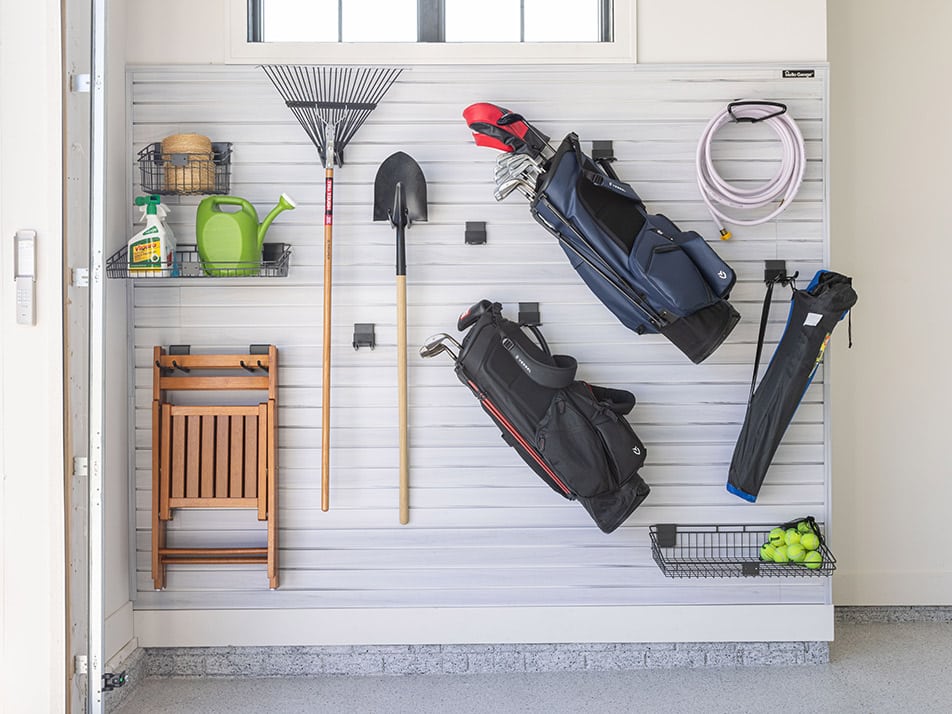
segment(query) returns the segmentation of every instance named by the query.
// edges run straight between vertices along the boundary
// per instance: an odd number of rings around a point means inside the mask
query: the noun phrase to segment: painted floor
[[[952,623],[837,624],[830,664],[806,666],[681,669],[651,669],[623,672],[379,676],[270,679],[149,679],[139,684],[129,700],[118,710],[119,714],[198,713],[204,714],[303,713],[434,713],[447,714],[529,712],[625,712],[678,714],[692,712],[736,714],[749,712],[924,713],[952,711]]]

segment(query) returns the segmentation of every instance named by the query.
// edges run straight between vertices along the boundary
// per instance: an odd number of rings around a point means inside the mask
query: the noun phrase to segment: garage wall
[[[135,368],[137,616],[158,624],[178,610],[220,611],[231,608],[472,608],[577,606],[607,608],[680,604],[829,605],[829,580],[813,578],[695,581],[666,580],[651,560],[646,529],[650,523],[778,523],[809,512],[826,521],[828,501],[822,373],[808,392],[758,503],[752,507],[724,491],[727,464],[742,420],[759,320],[764,259],[782,257],[806,277],[822,266],[825,252],[825,67],[819,65],[815,79],[783,80],[779,66],[659,67],[416,67],[404,74],[347,149],[347,162],[335,179],[334,357],[331,512],[319,511],[322,171],[315,151],[260,70],[252,67],[153,67],[132,69],[132,156],[143,146],[176,131],[195,131],[235,142],[232,192],[255,202],[261,215],[282,190],[295,195],[301,206],[274,223],[268,239],[293,244],[291,276],[283,280],[143,280],[135,283],[132,360]],[[491,196],[494,153],[474,147],[458,112],[473,99],[489,98],[520,110],[556,137],[574,129],[585,139],[615,139],[619,174],[632,181],[652,209],[707,235],[715,233],[694,185],[693,158],[697,137],[709,117],[737,96],[785,98],[807,139],[807,181],[782,218],[715,246],[740,274],[731,300],[744,316],[741,324],[710,360],[696,367],[659,336],[637,337],[620,326],[579,281],[555,242],[532,221],[521,198],[496,204]],[[392,231],[369,220],[373,177],[379,162],[399,147],[417,158],[429,180],[430,222],[411,228],[408,258],[410,345],[419,346],[428,334],[452,329],[459,311],[484,296],[503,302],[512,313],[519,301],[538,301],[552,349],[578,357],[584,380],[632,390],[640,401],[631,421],[650,452],[643,474],[654,492],[623,528],[608,537],[599,532],[582,509],[551,494],[518,460],[444,361],[411,359],[411,526],[397,525],[395,345]],[[149,571],[151,351],[154,344],[187,343],[202,351],[242,349],[252,342],[274,342],[281,350],[280,424],[282,588],[270,593],[261,567],[172,566],[166,591],[153,592]],[[170,525],[170,544],[255,545],[263,536],[251,513],[181,512]],[[717,155],[732,179],[765,182],[775,170],[778,145],[765,126],[726,129]],[[173,225],[180,242],[193,241],[196,197],[171,200]],[[376,322],[379,347],[355,352],[350,346],[354,322]],[[463,245],[465,220],[488,221],[487,246]],[[781,299],[770,317],[767,354],[783,329],[787,308]],[[788,639],[802,638],[793,618]]]

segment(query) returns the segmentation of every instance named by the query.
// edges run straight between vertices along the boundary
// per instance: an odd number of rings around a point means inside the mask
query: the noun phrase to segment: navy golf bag
[[[464,114],[479,144],[493,146],[517,156],[498,160],[497,183],[503,183],[496,195],[515,182],[529,200],[531,215],[557,238],[574,268],[595,295],[625,326],[639,334],[661,333],[695,363],[703,362],[726,339],[740,318],[727,299],[735,281],[735,273],[696,232],[681,230],[663,215],[648,213],[642,200],[628,184],[620,181],[608,162],[596,162],[582,152],[577,135],[570,133],[556,151],[539,142],[543,136],[520,116],[485,103],[469,106]],[[495,124],[486,120],[492,115],[487,106],[500,112]],[[519,126],[519,132],[508,133],[512,126]],[[520,153],[535,159],[529,164]]]
[[[793,291],[786,329],[756,390],[752,388],[744,423],[734,450],[727,483],[728,491],[750,502],[756,501],[767,471],[788,426],[822,360],[833,329],[858,300],[849,277],[830,271],[820,270],[805,289]],[[754,368],[754,381],[758,370],[772,286],[769,282]]]
[[[577,363],[571,356],[552,355],[538,328],[530,327],[534,340],[518,324],[503,317],[501,304],[482,300],[460,316],[457,328],[469,331],[463,339],[454,369],[460,381],[470,389],[500,430],[502,437],[538,476],[563,498],[578,501],[604,533],[611,533],[627,519],[649,493],[649,487],[638,474],[647,452],[625,418],[636,402],[631,392],[592,385],[575,379]]]

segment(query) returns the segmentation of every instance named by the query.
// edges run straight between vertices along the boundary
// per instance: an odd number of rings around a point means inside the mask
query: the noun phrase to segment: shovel
[[[407,371],[406,284],[405,231],[413,221],[427,221],[427,204],[426,181],[421,169],[414,159],[404,152],[397,152],[388,157],[380,166],[377,172],[374,185],[374,221],[388,220],[396,232],[397,337],[398,373],[399,444],[400,452],[399,483],[399,516],[401,525],[409,522],[409,467],[408,444]]]

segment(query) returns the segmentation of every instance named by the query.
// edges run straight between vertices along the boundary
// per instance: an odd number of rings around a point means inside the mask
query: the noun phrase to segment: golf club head
[[[514,181],[510,181],[499,187],[494,191],[494,199],[497,201],[504,201],[518,186],[518,182]]]
[[[497,178],[501,176],[516,176],[528,171],[535,169],[539,169],[539,164],[529,156],[522,154],[517,155],[507,155],[508,161],[497,162],[497,168],[495,174]]]
[[[461,349],[461,345],[455,338],[450,335],[446,333],[438,333],[434,335],[427,339],[427,345],[435,341],[445,342],[448,341],[452,343],[457,349]]]
[[[449,335],[445,333],[439,333],[428,338],[420,349],[420,356],[423,358],[431,358],[443,352],[447,352],[455,361],[458,355],[448,348],[445,343],[446,339],[450,341],[459,349],[460,347],[459,343]]]
[[[434,357],[446,351],[446,346],[439,342],[434,344],[425,344],[421,346],[419,351],[420,357],[426,359]]]
[[[515,190],[519,190],[527,198],[531,200],[535,195],[535,184],[526,181],[520,178],[511,178],[498,185],[493,197],[499,202],[504,199]]]

